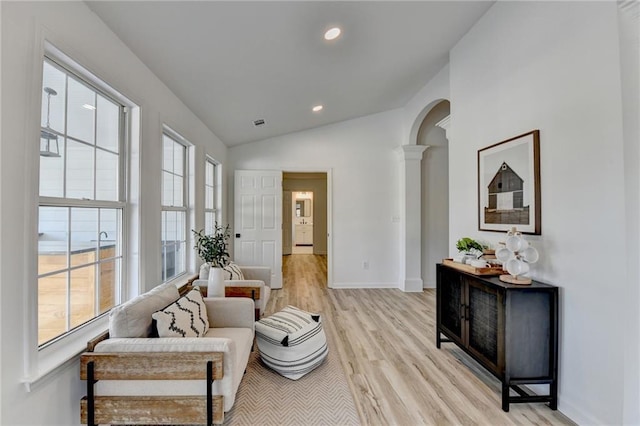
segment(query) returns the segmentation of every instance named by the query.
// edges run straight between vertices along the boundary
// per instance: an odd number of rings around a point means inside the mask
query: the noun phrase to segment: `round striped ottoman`
[[[254,324],[257,338],[257,344],[261,359],[266,365],[283,376],[293,380],[297,380],[314,369],[322,363],[328,354],[328,349],[320,315],[307,312],[293,306],[288,306],[279,312],[261,319]]]

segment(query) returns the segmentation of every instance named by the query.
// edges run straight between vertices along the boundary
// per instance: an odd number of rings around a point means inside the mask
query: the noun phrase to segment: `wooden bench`
[[[223,395],[212,395],[211,385],[214,380],[223,378],[223,352],[194,352],[190,353],[178,352],[150,353],[99,353],[87,352],[81,355],[81,379],[87,381],[87,396],[81,400],[81,423],[91,426],[102,424],[118,425],[127,424],[168,424],[172,423],[187,424],[222,424],[224,420]],[[100,380],[207,380],[207,395],[197,396],[94,396],[94,384]]]

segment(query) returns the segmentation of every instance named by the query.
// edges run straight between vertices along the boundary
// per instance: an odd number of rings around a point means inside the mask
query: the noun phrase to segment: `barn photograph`
[[[488,193],[488,205],[485,209],[485,222],[489,223],[529,224],[529,206],[523,206],[523,187],[524,180],[504,161],[487,187]]]
[[[478,151],[478,190],[479,212],[479,229],[486,230],[505,231],[514,226],[522,232],[538,234],[539,230],[539,201],[540,197],[539,180],[539,131],[535,130],[485,148]]]

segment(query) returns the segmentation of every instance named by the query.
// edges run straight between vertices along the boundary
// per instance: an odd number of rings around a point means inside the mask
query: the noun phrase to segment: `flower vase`
[[[223,269],[218,267],[211,267],[209,273],[208,280],[207,293],[207,297],[225,297],[225,289],[224,280]]]

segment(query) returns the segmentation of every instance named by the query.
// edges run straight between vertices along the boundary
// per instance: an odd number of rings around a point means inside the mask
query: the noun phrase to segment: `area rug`
[[[359,418],[343,369],[329,339],[329,353],[323,364],[305,376],[296,381],[285,378],[266,367],[260,360],[257,349],[251,354],[246,373],[239,387],[233,409],[225,414],[224,425],[237,426],[269,426],[273,425],[292,426],[347,425],[360,425]]]

